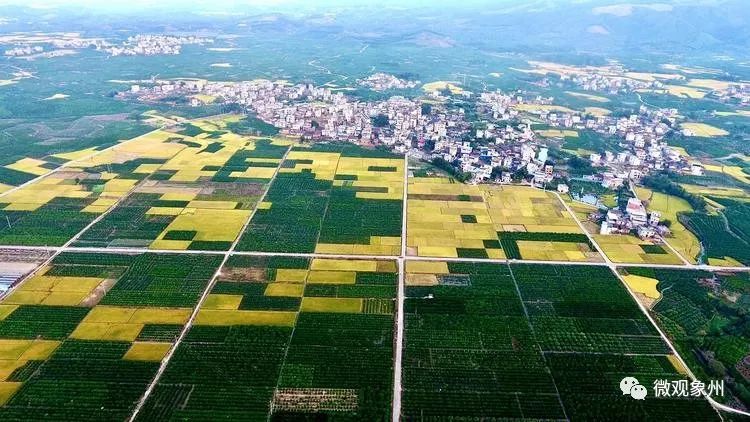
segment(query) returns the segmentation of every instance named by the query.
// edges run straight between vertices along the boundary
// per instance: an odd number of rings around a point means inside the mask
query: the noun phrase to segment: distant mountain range
[[[39,30],[115,31],[124,27],[145,31],[207,29],[220,32],[279,32],[294,36],[336,35],[373,42],[411,43],[428,48],[471,47],[493,52],[520,51],[542,52],[575,51],[603,54],[648,53],[687,55],[731,55],[747,57],[750,45],[750,9],[746,0],[598,1],[566,1],[538,0],[534,1],[469,1],[428,6],[406,2],[387,2],[380,6],[347,4],[333,1],[329,6],[290,7],[294,2],[279,1],[273,11],[258,7],[229,5],[219,13],[194,9],[186,13],[163,13],[150,8],[113,13],[61,7],[41,9],[18,6],[0,6],[0,32]]]

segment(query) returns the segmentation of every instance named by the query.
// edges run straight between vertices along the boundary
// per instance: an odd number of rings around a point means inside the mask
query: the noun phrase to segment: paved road
[[[392,422],[397,422],[401,419],[402,376],[403,347],[404,335],[404,307],[405,285],[405,261],[407,249],[407,217],[408,201],[406,198],[408,190],[408,165],[409,161],[407,156],[405,158],[403,180],[403,191],[404,199],[402,202],[402,219],[400,255],[397,259],[398,265],[398,281],[397,298],[396,321],[396,331],[394,365],[394,383],[392,407]]]

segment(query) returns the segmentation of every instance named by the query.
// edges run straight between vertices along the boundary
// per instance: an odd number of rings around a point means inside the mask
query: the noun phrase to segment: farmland
[[[144,420],[227,418],[250,420],[326,417],[383,420],[390,414],[393,364],[393,301],[397,282],[395,261],[344,260],[238,256],[234,255],[222,270],[218,280],[199,312],[195,323],[176,352],[159,383],[138,417]]]
[[[125,420],[155,374],[160,362],[181,330],[213,272],[221,262],[218,257],[188,257],[172,255],[120,255],[63,253],[4,298],[0,306],[3,310],[0,322],[0,347],[3,391],[0,418],[7,419],[102,420]]]
[[[638,402],[622,396],[617,385],[624,376],[635,376],[646,386],[656,379],[679,379],[678,369],[672,365],[668,348],[616,278],[607,268],[441,262],[407,262],[405,317],[404,389],[402,414],[405,420],[469,418],[598,419],[628,417],[678,420],[684,418],[717,419],[716,413],[702,400],[654,399]]]
[[[674,264],[678,265],[683,263],[679,256],[666,246],[656,245],[649,241],[640,239],[633,235],[594,235],[592,236],[611,261],[618,263],[657,264]]]
[[[227,120],[203,120],[178,126],[175,133],[164,132],[164,141],[175,148],[159,162],[141,162],[130,171],[143,177],[142,181],[131,195],[77,240],[74,245],[88,247],[145,247],[164,250],[177,249],[227,250],[237,237],[272,177],[288,148],[288,142],[276,139],[252,139],[234,134],[226,129]]]
[[[473,186],[456,183],[452,179],[411,177],[409,183],[407,226],[409,254],[417,256],[528,259],[563,261],[601,261],[600,257],[573,218],[555,194],[527,187],[515,186]]]
[[[39,160],[20,160],[2,170],[8,172],[31,172],[29,177],[19,178],[18,183],[28,182],[30,177],[43,176],[39,180],[0,197],[0,216],[8,223],[0,228],[0,244],[60,246],[80,232],[99,215],[114,209],[77,240],[76,246],[112,247],[150,247],[156,249],[192,249],[225,250],[238,235],[289,146],[289,141],[280,138],[268,139],[244,137],[226,130],[229,119],[218,118],[211,120],[198,120],[151,132],[121,143],[104,151],[84,150],[79,154],[58,155],[56,159],[64,161],[64,166],[51,174],[46,162]],[[51,233],[47,228],[54,224],[59,229]]]
[[[239,245],[239,250],[274,252],[306,252],[343,254],[397,255],[400,243],[404,161],[402,157],[378,150],[370,150],[351,145],[331,144],[293,147],[282,164],[278,175],[271,185],[264,202],[253,218]]]
[[[738,274],[729,272],[713,273],[691,270],[676,270],[641,268],[629,268],[626,272],[632,275],[658,280],[657,287],[662,297],[651,310],[697,377],[707,383],[711,380],[726,377],[728,392],[721,400],[728,402],[735,399],[745,404],[750,403],[750,384],[743,375],[748,369],[743,359],[750,354],[750,340],[744,326],[746,320],[744,308],[750,299],[750,280],[746,273]]]

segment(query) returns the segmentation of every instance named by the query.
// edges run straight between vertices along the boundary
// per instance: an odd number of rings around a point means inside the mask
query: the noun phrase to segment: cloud
[[[617,4],[613,5],[596,7],[592,9],[592,13],[596,15],[601,15],[605,14],[612,15],[619,17],[624,17],[632,15],[635,10],[639,8],[642,9],[646,9],[657,12],[669,12],[673,10],[673,6],[669,4],[659,3],[654,3],[652,4]]]
[[[587,28],[587,32],[592,34],[603,35],[609,35],[610,33],[606,28],[600,25],[592,25]]]

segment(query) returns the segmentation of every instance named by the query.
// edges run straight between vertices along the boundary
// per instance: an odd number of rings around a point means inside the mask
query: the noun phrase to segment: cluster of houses
[[[600,226],[600,234],[606,235],[615,234],[629,234],[634,231],[641,239],[652,239],[656,237],[665,235],[670,230],[664,225],[660,224],[661,220],[661,214],[656,211],[648,212],[640,199],[631,197],[628,201],[624,212],[617,208],[613,208],[608,210],[605,217]]]
[[[609,73],[588,72],[579,74],[573,76],[561,75],[561,81],[569,80],[584,91],[595,91],[602,92],[614,95],[620,93],[634,92],[640,90],[656,90],[665,88],[665,83],[659,79],[648,77],[624,77],[617,74]],[[684,77],[677,75],[670,75],[671,80],[684,80]]]
[[[10,57],[18,57],[31,55],[41,53],[45,50],[42,46],[23,46],[5,50],[4,55]]]
[[[119,46],[113,45],[100,48],[112,56],[127,56],[144,55],[148,56],[159,55],[175,55],[180,54],[183,45],[213,43],[213,39],[193,36],[176,36],[154,35],[138,35],[130,37]]]
[[[390,74],[384,73],[376,73],[367,77],[357,81],[358,85],[365,87],[378,92],[397,89],[411,89],[416,87],[421,83],[418,81],[402,79]]]
[[[393,96],[383,101],[366,102],[357,100],[327,87],[317,87],[310,84],[291,84],[281,81],[259,80],[240,82],[209,82],[202,80],[155,80],[147,87],[133,85],[128,93],[121,95],[134,95],[141,101],[155,101],[166,96],[183,95],[192,96],[196,106],[201,100],[194,95],[201,94],[228,103],[239,104],[262,120],[279,128],[283,134],[310,140],[343,140],[365,144],[380,143],[387,145],[400,152],[405,152],[415,144],[421,147],[428,143],[437,143],[446,139],[460,139],[468,134],[471,126],[465,119],[462,110],[450,111],[437,106],[428,113],[423,113],[422,102],[398,96]]]

